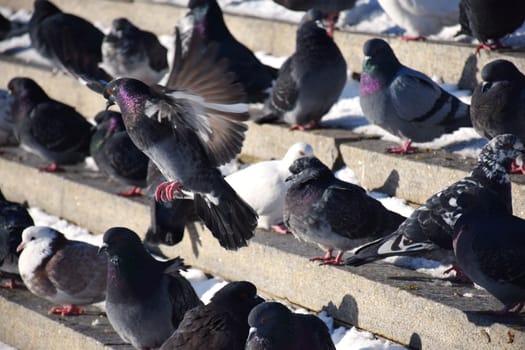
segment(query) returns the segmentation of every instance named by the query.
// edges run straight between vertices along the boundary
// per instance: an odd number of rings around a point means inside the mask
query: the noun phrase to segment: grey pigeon
[[[105,256],[98,254],[98,247],[85,242],[69,240],[60,232],[50,227],[32,226],[25,229],[22,234],[22,240],[16,251],[22,251],[19,258],[19,271],[24,283],[33,294],[57,304],[63,304],[63,307],[53,307],[49,313],[65,315],[79,315],[85,311],[77,305],[84,305],[104,301],[106,294],[106,280],[107,260]]]
[[[184,318],[175,332],[162,346],[160,350],[185,350],[202,349],[225,350],[244,350],[249,330],[248,316],[253,307],[265,301],[257,295],[257,289],[252,283],[245,281],[240,282],[232,282],[225,286],[213,296],[209,304],[202,306],[198,306],[186,312]]]
[[[411,141],[420,142],[430,141],[446,133],[452,132],[461,127],[470,127],[469,106],[463,103],[458,99],[441,88],[426,75],[402,65],[387,42],[378,38],[373,38],[365,42],[363,49],[364,54],[363,69],[360,82],[360,102],[364,115],[370,122],[378,125],[389,132],[402,138],[404,142],[402,147],[388,150],[395,153],[410,153],[416,150],[410,146]]]
[[[167,50],[159,41],[156,35],[148,31],[141,30],[125,18],[118,18],[113,21],[109,32],[104,38],[102,45],[102,62],[100,66],[107,72],[114,77],[128,77],[138,79],[149,85],[157,83],[168,72],[169,68],[167,58]]]
[[[335,42],[327,34],[321,23],[318,11],[309,11],[304,18],[297,31],[295,52],[282,65],[270,97],[266,102],[262,112],[263,116],[258,119],[258,123],[277,121],[283,121],[291,125],[293,129],[311,129],[320,126],[320,121],[338,99],[346,83],[347,67],[341,52]]]
[[[469,30],[462,29],[463,32],[471,32],[473,36],[479,40],[481,44],[477,48],[477,53],[481,49],[486,49],[490,50],[504,48],[500,41],[501,38],[513,32],[521,26],[525,19],[525,3],[521,0],[461,0],[460,6],[466,18]],[[465,22],[463,17],[463,26],[465,26]]]
[[[293,313],[285,306],[277,302],[265,302],[253,308],[249,316],[248,321],[251,328],[246,344],[246,350],[335,350],[336,348],[332,340],[327,327],[318,317],[308,314],[297,314]]]
[[[190,0],[188,4],[190,11],[187,16],[192,20],[190,25],[193,31],[193,35],[197,35],[204,41],[205,45],[209,45],[213,43],[217,46],[217,57],[220,59],[226,58],[228,61],[228,70],[234,73],[236,77],[235,80],[241,84],[245,92],[248,102],[262,102],[268,97],[268,89],[272,87],[272,81],[276,78],[277,72],[275,68],[264,65],[258,60],[251,50],[235,39],[224,22],[222,11],[216,0]]]
[[[469,207],[456,222],[453,235],[453,246],[458,265],[471,280],[482,287],[504,304],[504,308],[500,311],[493,312],[499,314],[518,314],[525,304],[525,220],[515,216],[493,203],[490,198],[467,197],[459,196],[458,201],[469,202]]]
[[[473,93],[471,103],[471,115],[472,123],[476,131],[485,138],[490,139],[500,134],[509,133],[513,133],[518,136],[521,140],[525,140],[525,77],[512,62],[503,59],[499,59],[486,64],[481,71],[481,77],[483,81],[476,87]]]
[[[234,84],[232,75],[227,73],[225,60],[216,61],[216,45],[204,46],[198,35],[192,35],[187,55],[177,57],[167,84],[170,88],[159,86],[149,86],[135,79],[121,78],[108,83],[104,93],[109,105],[117,103],[121,111],[126,129],[134,144],[149,157],[168,181],[157,186],[156,199],[171,200],[176,197],[193,198],[199,216],[222,246],[228,249],[235,249],[247,245],[247,240],[253,236],[257,221],[257,213],[237,195],[224,179],[217,167],[228,162],[240,152],[246,127],[243,122],[248,118],[247,107],[243,102],[243,93],[239,84]],[[176,35],[176,53],[181,54],[180,37]]]
[[[452,184],[429,198],[424,205],[415,210],[399,227],[395,232],[388,236],[365,245],[354,250],[355,255],[345,260],[345,265],[358,266],[390,256],[403,255],[440,249],[451,251],[454,225],[464,210],[468,209],[469,202],[463,203],[458,202],[458,197],[465,194],[493,202],[494,207],[499,206],[508,213],[512,213],[511,183],[509,173],[513,161],[517,158],[523,158],[525,151],[523,144],[516,135],[504,134],[494,138],[482,149],[476,166],[468,176]]]
[[[327,264],[340,264],[344,252],[371,240],[392,233],[406,218],[388,210],[377,200],[367,195],[364,189],[356,185],[345,182],[335,178],[331,170],[315,157],[303,157],[296,160],[290,167],[291,176],[287,179],[291,184],[286,193],[284,213],[284,222],[294,236],[302,240],[318,244],[322,249],[327,251],[325,257],[316,257],[311,260],[320,260]],[[331,255],[334,248],[340,251],[335,258]]]
[[[298,11],[307,11],[311,9],[317,10],[322,12],[329,22],[328,35],[333,38],[333,36],[335,25],[340,11],[347,10],[353,8],[357,0],[275,0],[273,1],[291,10]]]
[[[149,159],[134,145],[125,129],[120,113],[112,111],[101,111],[94,117],[97,123],[96,130],[91,138],[90,147],[90,153],[99,169],[113,179],[120,183],[133,186],[130,191],[117,193],[123,196],[131,196],[142,195],[141,188],[146,188],[146,179]]]
[[[11,111],[14,122],[14,133],[23,149],[38,156],[44,160],[53,163],[49,166],[39,169],[43,171],[60,171],[59,165],[75,164],[83,161],[89,153],[89,145],[93,127],[89,122],[72,107],[50,98],[36,82],[28,78],[17,77],[10,80],[8,87],[9,93],[13,95],[13,101],[11,107]]]
[[[91,23],[80,17],[67,13],[62,12],[59,8],[49,1],[45,0],[35,0],[34,5],[34,11],[29,23],[29,32],[32,46],[44,57],[50,59],[59,67],[77,76],[97,81],[108,81],[112,78],[103,70],[98,67],[102,59],[101,47],[104,34]]]
[[[9,201],[5,198],[2,192],[0,192],[0,272],[19,275],[18,264],[19,253],[16,250],[22,239],[22,231],[26,228],[34,225],[33,219],[29,214],[27,210],[27,204],[23,205],[15,202]],[[4,285],[0,285],[0,287],[15,288],[15,282],[13,278]]]
[[[152,257],[145,249],[136,233],[126,228],[114,227],[105,232],[100,250],[107,253],[108,261],[106,311],[109,322],[122,339],[138,349],[153,348],[160,347],[164,341],[170,337],[184,317],[185,312],[202,304],[192,287],[189,281],[182,276],[179,271],[188,268],[180,257],[166,261],[159,261]]]

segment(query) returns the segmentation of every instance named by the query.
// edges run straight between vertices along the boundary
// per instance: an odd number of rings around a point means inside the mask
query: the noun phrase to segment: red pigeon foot
[[[0,284],[0,288],[11,289],[15,289],[17,286],[16,281],[14,279],[10,278],[7,282]]]
[[[76,316],[84,314],[85,310],[84,309],[73,304],[67,304],[60,307],[54,307],[50,309],[49,314],[57,314],[63,316]]]
[[[454,281],[456,281],[460,283],[472,284],[471,280],[464,272],[459,266],[453,264],[450,268],[444,271],[443,274],[448,274],[454,271],[455,273]]]
[[[396,147],[391,147],[387,149],[388,154],[389,153],[400,154],[411,154],[416,153],[419,151],[417,147],[413,147],[411,146],[412,142],[410,141],[404,141],[402,146]]]
[[[167,181],[159,184],[155,192],[155,197],[156,201],[171,201],[175,198],[174,194],[175,192],[181,196],[179,197],[185,197],[181,190],[183,185],[179,182]]]
[[[490,51],[502,49],[508,49],[511,47],[509,46],[502,45],[500,41],[495,41],[495,42],[491,44],[483,43],[479,44],[476,48],[475,52],[476,56],[481,50],[485,50]]]
[[[65,169],[62,168],[57,165],[57,164],[54,163],[50,165],[45,167],[40,167],[38,168],[40,172],[48,172],[52,173],[61,172],[65,172]]]
[[[119,196],[128,197],[144,196],[144,195],[139,187],[134,186],[128,191],[123,192],[119,192],[117,193]]]
[[[271,227],[272,231],[273,231],[278,234],[286,235],[287,234],[291,234],[291,232],[287,227],[282,224],[277,224],[279,225],[272,225]]]
[[[402,36],[399,38],[403,41],[426,41],[426,38],[421,36]]]

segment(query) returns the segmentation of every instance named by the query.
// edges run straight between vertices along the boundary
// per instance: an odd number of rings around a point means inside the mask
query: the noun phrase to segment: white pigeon
[[[405,38],[419,39],[438,33],[446,26],[454,25],[459,23],[459,0],[378,0],[380,5],[388,16],[398,25],[406,30]]]
[[[224,178],[243,200],[247,202],[259,215],[258,223],[257,227],[268,230],[273,227],[278,230],[276,226],[283,222],[284,199],[288,185],[284,180],[290,176],[289,168],[295,159],[305,156],[313,156],[313,150],[311,145],[300,142],[291,146],[282,160],[273,160],[260,162],[242,169]]]

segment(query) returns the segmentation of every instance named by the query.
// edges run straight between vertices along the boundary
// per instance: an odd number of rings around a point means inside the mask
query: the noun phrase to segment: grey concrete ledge
[[[298,241],[290,236],[282,236],[262,231],[258,232],[247,247],[235,252],[225,251],[199,223],[189,224],[184,241],[173,247],[160,247],[167,256],[181,255],[191,265],[230,280],[249,279],[265,294],[314,310],[327,309],[337,320],[355,325],[401,343],[427,349],[523,349],[525,345],[524,319],[500,319],[480,314],[480,310],[501,308],[496,300],[484,292],[460,285],[451,285],[445,281],[383,263],[375,263],[355,269],[320,266],[306,259],[321,252],[315,247]],[[7,197],[16,200],[28,200],[30,205],[42,207],[52,214],[59,215],[88,228],[93,232],[100,233],[113,226],[125,225],[143,235],[149,221],[149,212],[144,200],[132,200],[112,195],[116,187],[101,176],[77,166],[67,168],[67,173],[59,175],[38,173],[33,167],[41,162],[19,151],[7,148],[0,162],[1,187]],[[461,297],[466,293],[474,293],[474,298]],[[9,323],[2,322],[0,328],[11,327]],[[4,334],[10,330],[0,330],[0,337]],[[18,317],[26,317],[23,310]]]

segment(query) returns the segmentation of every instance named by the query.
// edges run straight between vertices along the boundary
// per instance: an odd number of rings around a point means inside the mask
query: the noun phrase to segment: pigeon
[[[483,68],[481,72],[482,81],[474,90],[471,101],[471,117],[472,123],[476,131],[482,136],[488,139],[491,139],[498,135],[506,133],[513,133],[519,137],[522,141],[525,141],[525,76],[518,70],[514,64],[509,61],[503,59],[499,59],[486,64]]]
[[[108,81],[112,78],[98,66],[102,59],[101,47],[104,35],[100,30],[84,19],[71,14],[62,12],[59,8],[49,1],[45,0],[35,0],[34,5],[34,11],[29,23],[29,32],[32,45],[40,55],[51,60],[54,64],[76,76],[97,81]]]
[[[228,175],[225,179],[240,197],[244,199],[259,215],[257,227],[267,230],[271,228],[280,233],[284,233],[282,227],[283,219],[284,199],[289,183],[284,181],[290,175],[289,168],[295,159],[305,156],[313,156],[313,148],[307,143],[299,142],[290,147],[282,160],[273,160],[260,162],[244,168],[232,174]]]
[[[85,242],[69,240],[60,232],[50,227],[40,226],[32,226],[25,229],[22,233],[22,242],[18,245],[17,250],[20,254],[18,266],[23,282],[32,293],[53,303],[64,305],[60,307],[53,307],[48,313],[66,315],[80,315],[85,311],[77,306],[100,302],[104,300],[106,295],[106,282],[107,260],[105,256],[97,254],[98,247]]]
[[[167,50],[159,41],[156,35],[148,31],[141,30],[134,25],[126,18],[118,18],[113,21],[109,32],[104,38],[102,45],[102,62],[100,66],[113,77],[130,77],[140,80],[149,85],[159,82],[169,69],[167,58]]]
[[[112,111],[102,111],[97,114],[95,118],[97,125],[90,142],[90,153],[99,169],[113,179],[121,183],[132,186],[130,191],[117,193],[123,196],[142,196],[141,188],[146,187],[146,179],[149,159],[139,150],[131,140],[125,129],[120,112]]]
[[[294,11],[307,11],[312,9],[321,11],[327,18],[329,23],[328,36],[333,37],[335,26],[340,11],[348,10],[354,7],[356,0],[274,0],[274,2]]]
[[[482,287],[504,304],[504,309],[492,312],[498,314],[518,314],[525,304],[525,220],[513,215],[499,205],[495,205],[489,198],[480,198],[467,195],[466,199],[459,196],[458,201],[470,202],[470,205],[456,222],[453,233],[453,247],[458,265],[471,280]]]
[[[291,176],[286,181],[291,183],[285,197],[284,222],[295,237],[301,240],[318,244],[327,254],[322,257],[315,257],[310,260],[319,260],[326,264],[340,265],[344,252],[375,238],[382,237],[394,231],[406,218],[388,210],[377,200],[367,195],[366,191],[362,187],[336,179],[331,170],[315,157],[303,157],[294,161],[290,167]],[[335,258],[331,255],[334,248],[340,251]]]
[[[347,75],[347,66],[341,52],[335,42],[327,34],[320,21],[318,11],[309,11],[297,31],[295,52],[282,65],[270,97],[266,102],[261,116],[256,122],[260,123],[278,120],[292,125],[291,130],[297,129],[302,130],[320,127],[320,120],[338,100],[346,83]]]
[[[185,312],[202,304],[189,282],[180,274],[180,270],[186,270],[183,260],[179,257],[166,261],[159,261],[152,257],[145,249],[137,234],[129,229],[121,227],[114,227],[105,232],[100,252],[105,251],[108,257],[106,311],[109,322],[122,339],[137,349],[156,348],[161,346],[165,340],[170,337],[184,317]]]
[[[154,245],[163,244],[172,246],[180,242],[183,238],[186,225],[189,222],[198,220],[194,203],[191,199],[175,199],[171,201],[155,201],[155,190],[161,183],[166,181],[156,166],[150,161],[148,165],[148,172],[147,176],[148,188],[148,196],[150,199],[150,224],[147,230],[145,238],[145,243]]]
[[[218,47],[218,59],[226,58],[228,61],[228,70],[235,73],[237,82],[241,84],[247,96],[247,102],[263,102],[268,96],[268,89],[272,87],[272,83],[277,75],[277,69],[262,64],[246,46],[236,40],[230,32],[225,24],[222,12],[216,0],[190,0],[188,6],[191,9],[187,16],[191,19],[194,35],[198,35],[204,42],[207,45],[215,42]]]
[[[260,304],[253,308],[248,317],[248,322],[251,327],[246,344],[245,350],[335,350],[336,348],[332,340],[328,329],[324,322],[314,315],[308,314],[300,314],[292,313],[287,307],[280,303],[276,302],[266,302]]]
[[[427,36],[439,33],[445,26],[454,25],[458,23],[459,9],[459,0],[443,0],[439,1],[431,0],[421,0],[417,1],[405,0],[378,0],[379,4],[385,12],[395,23],[406,31],[406,35],[401,38],[405,40],[424,40]]]
[[[491,50],[505,48],[500,41],[501,38],[513,32],[522,25],[525,19],[525,3],[521,0],[461,0],[460,5],[466,16],[468,23],[468,27],[473,36],[479,40],[481,44],[477,47],[476,52],[482,49]]]
[[[21,204],[7,200],[0,191],[0,272],[19,275],[18,266],[18,262],[19,254],[16,250],[22,239],[22,231],[26,228],[35,225],[27,210],[27,204]],[[6,284],[0,286],[11,289],[15,287],[15,283],[14,279],[10,279]]]
[[[472,127],[469,112],[469,107],[458,99],[441,88],[426,75],[402,65],[387,42],[378,38],[373,38],[365,42],[363,50],[365,55],[360,83],[360,104],[365,117],[371,122],[404,139],[403,146],[389,149],[392,153],[412,153],[417,150],[411,146],[411,141],[420,142],[430,141],[446,133],[450,133],[461,127]]]
[[[469,202],[462,203],[458,202],[458,197],[465,194],[488,201],[492,201],[494,207],[499,206],[509,213],[512,213],[511,183],[509,173],[512,162],[516,159],[522,159],[525,153],[524,145],[517,136],[510,134],[504,134],[495,137],[485,145],[480,154],[476,165],[469,175],[431,196],[422,206],[417,209],[390,235],[359,247],[354,250],[354,255],[345,260],[344,265],[358,266],[390,256],[405,255],[420,252],[425,252],[440,249],[448,251],[453,251],[452,241],[454,226],[463,211],[468,209]]]
[[[193,198],[198,215],[224,248],[234,250],[247,245],[247,241],[253,236],[257,221],[257,213],[236,194],[224,179],[217,167],[228,162],[240,152],[247,127],[243,122],[248,118],[247,105],[243,103],[243,94],[240,85],[232,82],[232,75],[227,73],[225,60],[215,60],[217,45],[204,46],[198,35],[192,35],[187,55],[182,57],[180,37],[176,35],[176,55],[175,64],[167,84],[170,88],[159,86],[150,86],[131,78],[116,79],[106,85],[104,95],[110,105],[116,103],[120,108],[126,129],[133,142],[158,168],[168,181],[157,186],[156,199],[169,200],[176,198]]]
[[[64,170],[57,165],[81,163],[89,153],[89,145],[93,127],[89,122],[72,107],[50,98],[38,84],[30,78],[17,77],[9,80],[8,87],[9,93],[13,95],[13,101],[11,107],[11,111],[14,122],[14,133],[23,149],[38,156],[43,159],[52,163],[50,166],[40,168],[41,171],[47,171],[51,172]]]
[[[162,345],[161,350],[169,350],[173,349],[182,350],[204,349],[223,350],[244,350],[249,330],[248,315],[253,307],[265,301],[257,295],[257,289],[252,283],[244,281],[230,283],[217,292],[212,298],[209,304],[203,306],[199,306],[187,311],[178,328],[168,340]]]

